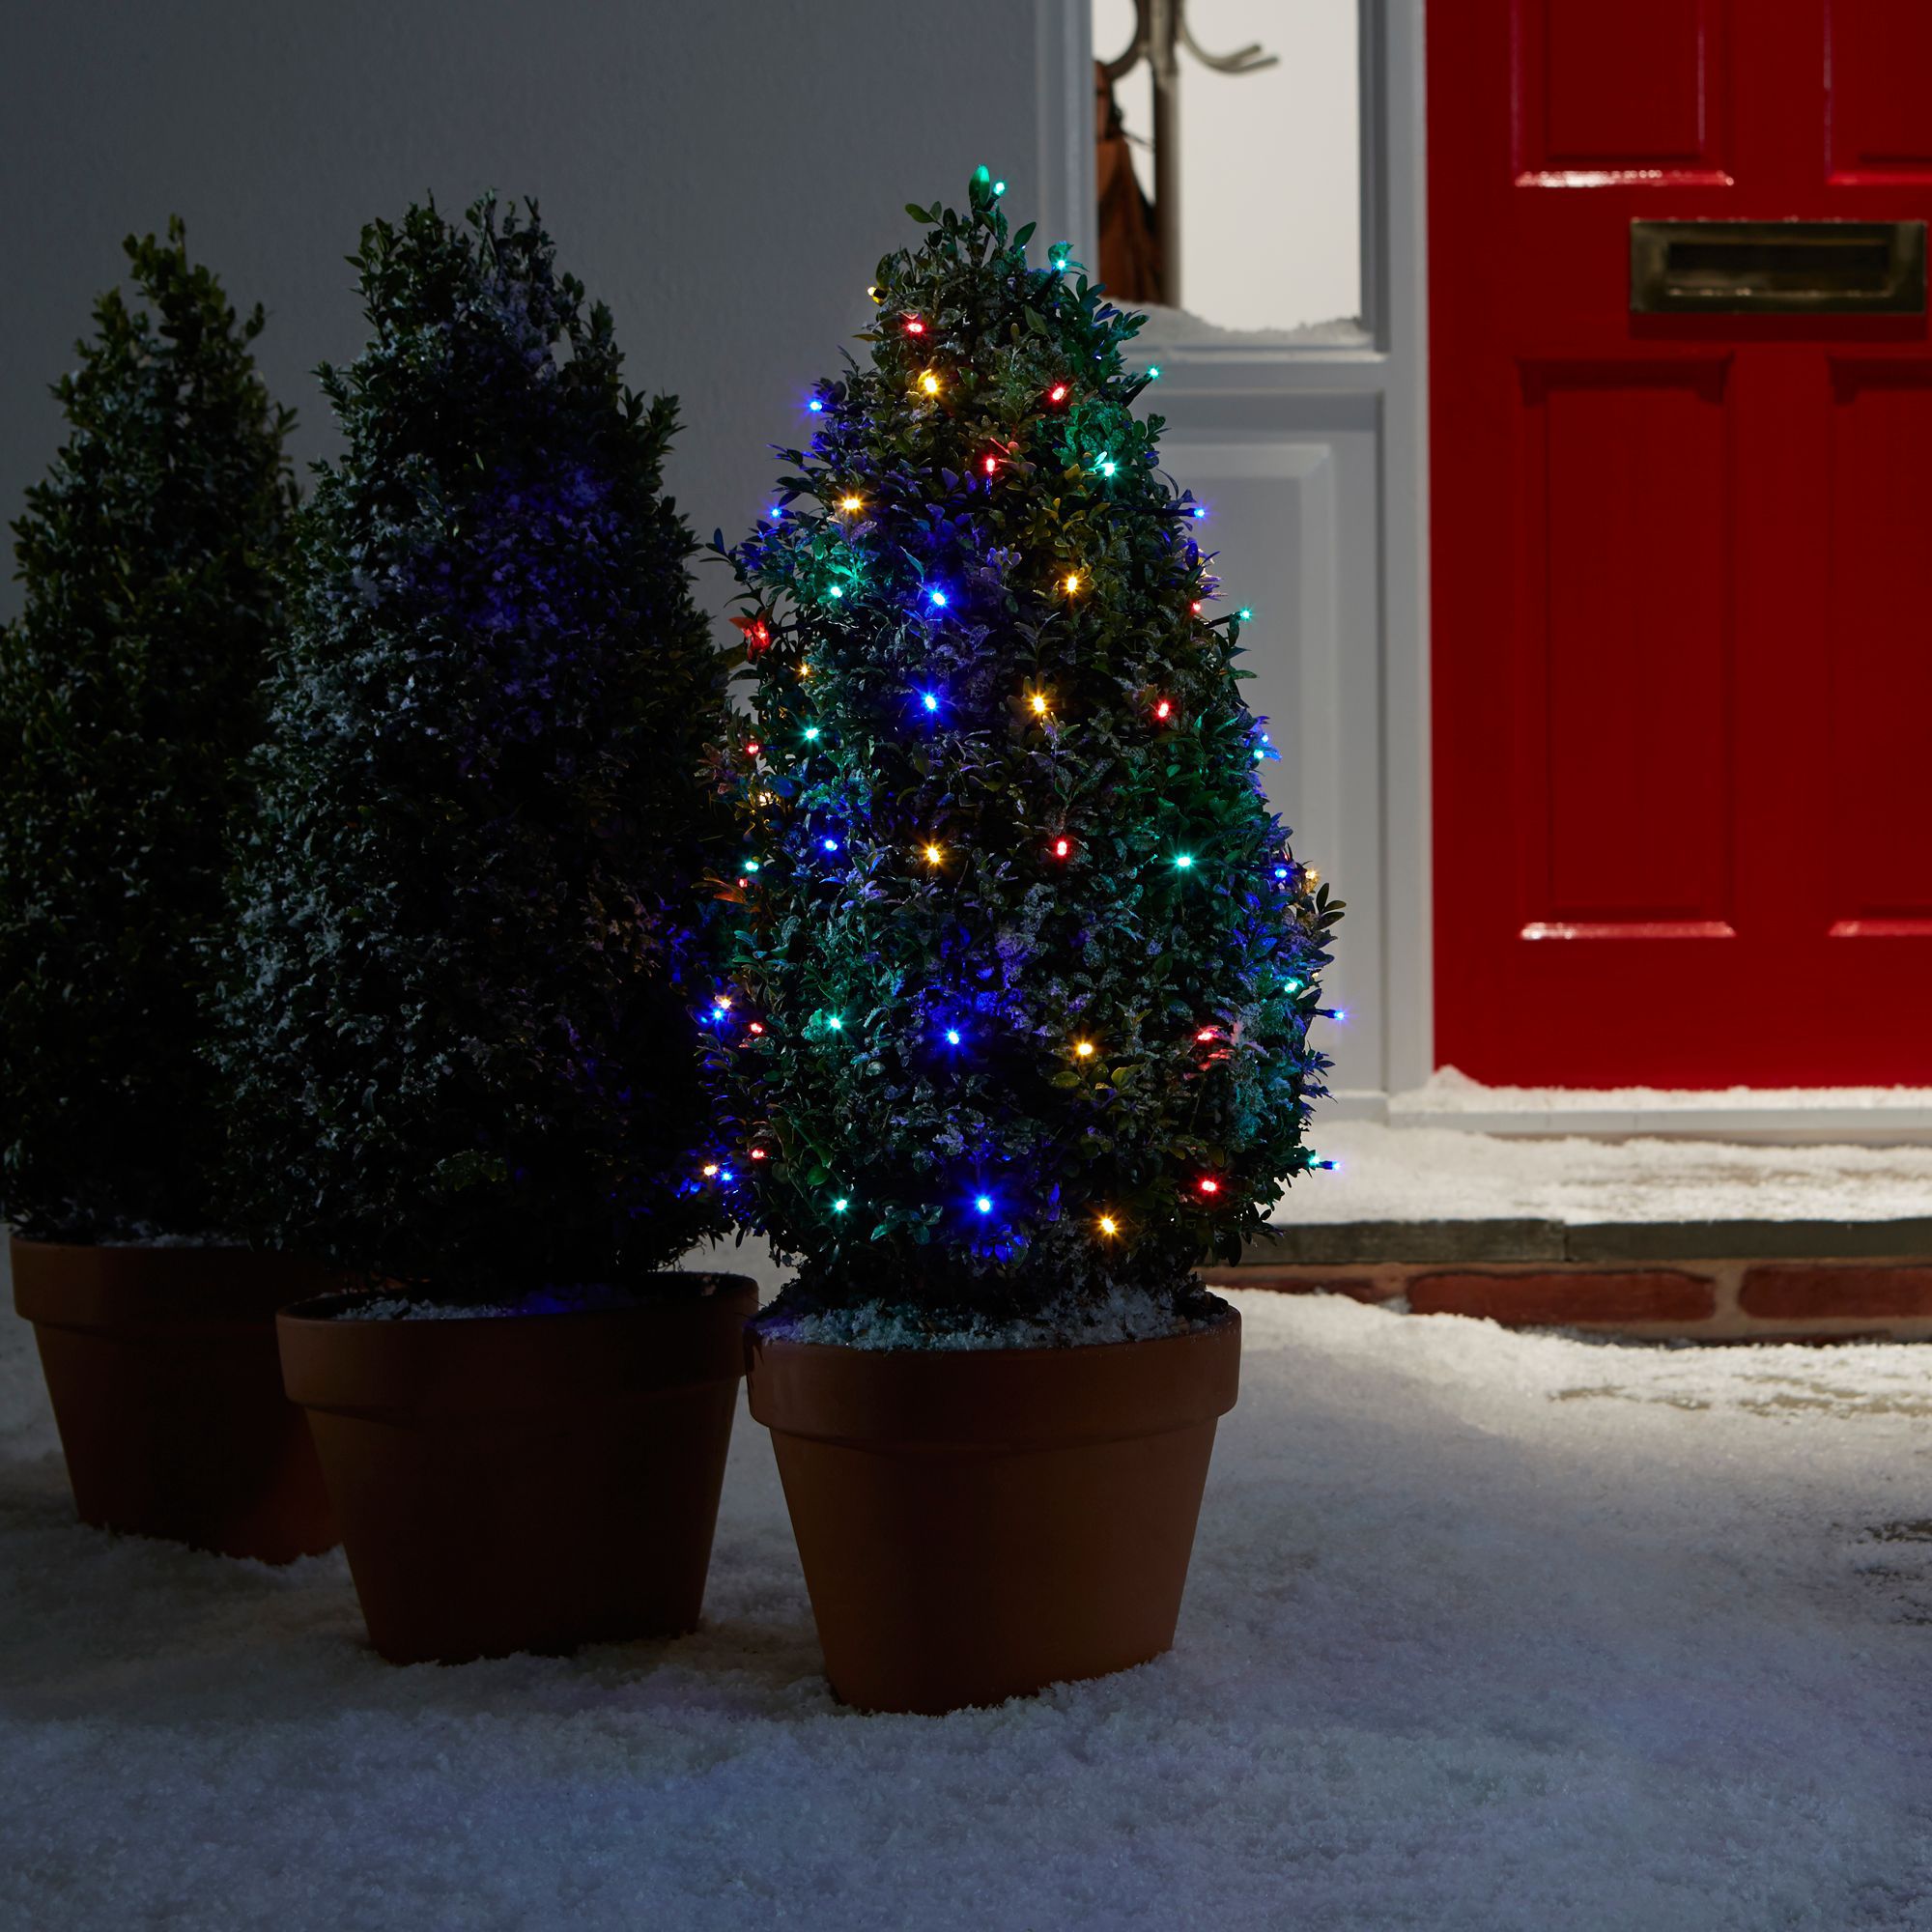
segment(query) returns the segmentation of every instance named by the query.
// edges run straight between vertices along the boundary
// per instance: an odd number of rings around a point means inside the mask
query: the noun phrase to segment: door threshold
[[[1443,1067],[1423,1087],[1389,1095],[1386,1118],[1392,1126],[1447,1128],[1494,1135],[1621,1139],[1650,1137],[1773,1144],[1932,1145],[1932,1088],[1825,1088],[1694,1090],[1625,1089],[1604,1090],[1489,1087]]]

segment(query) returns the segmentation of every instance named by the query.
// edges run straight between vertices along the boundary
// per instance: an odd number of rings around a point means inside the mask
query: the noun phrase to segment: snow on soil
[[[1297,1179],[1271,1215],[1278,1224],[1475,1218],[1542,1218],[1573,1223],[1646,1220],[1763,1219],[1873,1220],[1932,1215],[1932,1146],[1766,1146],[1652,1138],[1611,1142],[1579,1138],[1537,1139],[1318,1118],[1312,1135],[1319,1152],[1338,1166]]]
[[[510,1299],[493,1302],[443,1301],[399,1293],[363,1293],[338,1310],[334,1319],[355,1321],[451,1321],[529,1317],[554,1314],[603,1312],[655,1304],[658,1298],[621,1285],[587,1284],[529,1290]]]
[[[930,1350],[1001,1350],[1086,1346],[1162,1338],[1207,1328],[1206,1320],[1177,1318],[1171,1300],[1137,1289],[1115,1288],[1098,1304],[1070,1296],[1028,1316],[996,1322],[980,1315],[967,1326],[935,1327],[902,1303],[873,1302],[774,1319],[763,1325],[767,1332],[802,1344],[825,1343],[872,1350],[917,1349]]]
[[[144,1225],[123,1235],[102,1234],[96,1244],[102,1247],[133,1247],[149,1249],[185,1249],[224,1248],[239,1245],[234,1236],[217,1234],[169,1234]]]
[[[830,1700],[766,1440],[741,1416],[724,1498],[704,1629],[690,1639],[446,1668],[392,1669],[369,1653],[339,1554],[275,1571],[76,1527],[21,1322],[0,1326],[0,1924],[51,1932],[141,1925],[328,1932],[811,1928],[839,1932],[1415,1928],[1422,1932],[1745,1932],[1932,1927],[1932,1357],[1908,1345],[1707,1350],[1608,1345],[1387,1313],[1339,1299],[1245,1294],[1244,1395],[1220,1436],[1177,1651],[1139,1671],[947,1719],[859,1717]]]

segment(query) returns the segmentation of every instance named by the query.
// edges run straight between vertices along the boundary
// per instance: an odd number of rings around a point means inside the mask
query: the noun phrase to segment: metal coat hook
[[[1146,59],[1152,79],[1155,226],[1161,260],[1161,287],[1166,303],[1180,306],[1179,54],[1181,45],[1212,71],[1236,74],[1250,73],[1279,64],[1279,57],[1253,43],[1226,55],[1209,54],[1195,38],[1186,19],[1186,0],[1135,0],[1136,21],[1133,39],[1122,55],[1101,65],[1110,83],[1119,80]]]

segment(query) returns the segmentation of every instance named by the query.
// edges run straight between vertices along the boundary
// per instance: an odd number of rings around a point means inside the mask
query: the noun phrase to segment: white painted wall
[[[1230,329],[1285,329],[1359,315],[1362,309],[1358,0],[1188,0],[1186,18],[1195,37],[1210,53],[1223,56],[1253,43],[1280,57],[1277,66],[1239,76],[1216,73],[1184,49],[1179,57],[1183,304],[1189,312]],[[1095,55],[1105,60],[1119,56],[1133,39],[1134,0],[1092,0]],[[1151,75],[1145,62],[1115,85],[1129,132],[1151,136]],[[1136,167],[1151,195],[1152,177],[1150,150],[1135,147]]]
[[[1038,80],[1084,43],[1085,0],[975,0],[968,30],[941,33],[934,14],[899,1],[554,0],[540,9],[504,0],[334,0],[303,7],[261,0],[15,1],[0,13],[0,183],[7,206],[6,292],[0,312],[0,521],[12,522],[61,433],[47,385],[68,364],[96,292],[119,276],[121,237],[185,215],[191,251],[220,271],[234,297],[270,308],[260,356],[273,390],[301,412],[298,458],[327,454],[335,442],[310,370],[355,354],[363,334],[345,257],[364,221],[430,191],[454,211],[486,187],[538,197],[564,264],[612,307],[635,385],[679,392],[687,424],[670,477],[699,534],[747,526],[774,468],[766,445],[796,435],[800,393],[868,316],[865,288],[878,256],[915,235],[901,204],[963,196],[968,174],[982,159],[1008,178],[1016,219],[1042,211],[1043,233],[1072,233],[1083,151],[1091,180],[1091,107],[1070,135]],[[17,585],[0,583],[0,616],[17,610]]]

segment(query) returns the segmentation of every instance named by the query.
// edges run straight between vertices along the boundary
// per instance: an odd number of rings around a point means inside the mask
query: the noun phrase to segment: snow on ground
[[[1874,1220],[1932,1215],[1932,1146],[1768,1146],[1652,1138],[1618,1141],[1528,1138],[1322,1118],[1318,1112],[1311,1136],[1320,1153],[1339,1163],[1333,1172],[1317,1171],[1295,1181],[1272,1215],[1281,1224],[1463,1218],[1543,1218],[1574,1223],[1641,1220],[1764,1219]]]
[[[759,1286],[761,1301],[769,1301],[792,1276],[793,1269],[777,1263],[766,1240],[750,1235],[742,1240],[729,1236],[696,1245],[677,1265],[699,1271],[715,1271],[750,1277]]]
[[[445,1668],[393,1669],[369,1653],[339,1555],[275,1571],[76,1527],[20,1322],[0,1326],[0,1923],[43,1932],[147,1925],[334,1932],[824,1927],[845,1932],[1427,1927],[1427,1932],[1693,1932],[1932,1926],[1932,1357],[1909,1345],[1705,1350],[1612,1345],[1393,1315],[1340,1299],[1245,1294],[1244,1396],[1222,1430],[1177,1651],[1140,1671],[948,1719],[862,1718],[830,1701],[764,1434],[742,1417],[727,1479],[704,1630],[688,1640]]]

